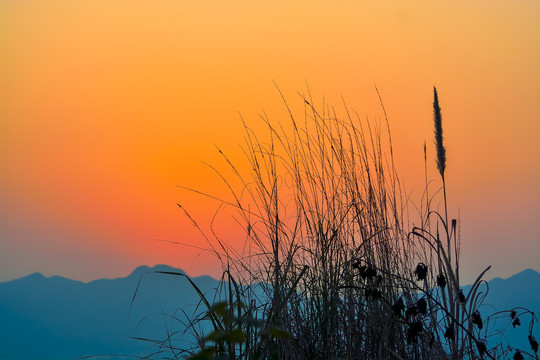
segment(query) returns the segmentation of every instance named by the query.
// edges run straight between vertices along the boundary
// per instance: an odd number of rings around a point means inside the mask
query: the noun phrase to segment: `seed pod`
[[[461,303],[465,303],[466,302],[466,298],[464,294],[462,289],[460,289],[459,292],[459,300]]]
[[[473,324],[477,325],[480,330],[483,328],[483,322],[480,314],[479,311],[475,311],[472,316],[473,321]]]
[[[418,281],[426,280],[428,268],[424,263],[419,263],[416,268],[414,273],[415,273],[416,276]]]
[[[442,274],[441,274],[437,276],[437,285],[442,288],[444,288],[446,285],[446,279],[444,275]]]

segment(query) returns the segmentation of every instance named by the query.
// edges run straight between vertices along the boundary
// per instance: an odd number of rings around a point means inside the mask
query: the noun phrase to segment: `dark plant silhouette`
[[[480,330],[483,328],[483,322],[479,311],[475,311],[472,316],[472,323],[477,326]]]
[[[447,150],[443,144],[442,116],[437,91],[434,87],[433,113],[437,166],[442,182],[442,200],[436,191],[421,210],[419,225],[408,229],[404,221],[407,205],[393,162],[393,150],[386,112],[383,105],[388,136],[385,143],[381,129],[345,107],[344,119],[325,107],[318,111],[310,95],[302,98],[305,108],[303,123],[296,120],[284,99],[290,118],[288,129],[283,123],[273,124],[266,116],[262,118],[269,131],[269,139],[265,142],[246,125],[245,155],[252,171],[246,176],[241,174],[230,159],[219,151],[240,186],[235,190],[234,183],[212,167],[231,191],[230,200],[220,199],[220,209],[226,207],[236,210],[235,220],[246,230],[246,245],[242,251],[233,249],[221,240],[212,226],[212,237],[204,236],[224,267],[224,297],[228,300],[213,308],[205,298],[207,316],[191,322],[193,332],[201,321],[210,321],[214,330],[190,349],[182,349],[196,358],[251,359],[453,359],[496,359],[511,355],[512,348],[487,344],[487,334],[490,317],[483,320],[479,310],[485,297],[483,276],[489,267],[481,273],[465,297],[460,283],[458,221],[448,218],[445,175]],[[535,317],[532,313],[529,342],[535,354],[539,345],[531,334]],[[526,312],[511,311],[511,320],[516,323]],[[440,212],[431,208],[437,198],[445,209]],[[383,151],[384,143],[389,148],[389,157]],[[513,356],[524,356],[522,349]],[[427,172],[425,196],[428,192]]]
[[[426,279],[427,275],[428,269],[426,265],[422,263],[419,263],[416,268],[415,273],[416,276],[418,281],[422,281]]]
[[[539,344],[536,340],[534,336],[530,335],[528,335],[528,339],[532,349],[534,353],[538,353],[539,345]]]
[[[442,287],[440,288],[445,288],[447,283],[446,280],[445,276],[442,274],[441,274],[437,276],[437,286]]]
[[[459,292],[459,301],[462,303],[466,303],[466,298],[464,294],[462,289],[460,289]]]

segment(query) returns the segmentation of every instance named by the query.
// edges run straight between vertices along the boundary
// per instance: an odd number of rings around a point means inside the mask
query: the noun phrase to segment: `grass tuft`
[[[233,210],[236,220],[245,230],[246,243],[242,249],[235,249],[218,236],[212,227],[208,237],[186,211],[188,218],[201,232],[223,267],[220,302],[214,306],[200,293],[207,312],[188,323],[199,341],[191,348],[182,350],[181,354],[189,353],[192,359],[434,359],[495,359],[508,357],[513,349],[501,344],[490,344],[489,318],[481,313],[481,306],[488,290],[482,272],[469,291],[464,294],[459,279],[459,222],[455,219],[448,220],[445,179],[446,150],[443,144],[442,118],[436,88],[434,88],[434,114],[437,167],[442,178],[443,196],[436,190],[421,210],[419,226],[406,224],[408,201],[394,166],[388,118],[384,132],[379,123],[361,117],[345,105],[343,117],[327,105],[317,108],[311,95],[300,97],[305,111],[300,122],[282,96],[289,115],[287,123],[271,122],[266,115],[261,117],[270,136],[265,140],[245,123],[245,142],[243,149],[250,171],[242,174],[222,150],[224,163],[232,172],[234,178],[228,178],[212,166],[230,191],[230,200],[225,201],[195,189],[187,189],[217,200],[220,207]],[[522,350],[518,352],[537,359],[538,344],[531,334],[535,316],[531,313],[530,342],[534,355]],[[203,337],[196,329],[204,321],[210,322],[213,330]],[[444,205],[444,214],[431,209],[431,204],[438,201]],[[522,309],[511,317],[506,314],[509,322],[528,313]],[[428,196],[427,169],[424,195]]]

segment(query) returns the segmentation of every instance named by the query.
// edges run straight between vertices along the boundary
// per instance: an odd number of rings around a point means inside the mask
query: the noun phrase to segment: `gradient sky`
[[[315,100],[341,106],[341,97],[360,114],[379,120],[382,115],[374,85],[380,90],[390,119],[398,172],[414,197],[423,187],[423,143],[428,143],[430,178],[438,182],[433,155],[432,88],[438,86],[448,155],[447,182],[451,215],[461,217],[463,279],[468,282],[486,266],[494,265],[487,277],[506,277],[526,268],[540,269],[540,21],[540,2],[499,0],[438,2],[416,1],[306,1],[65,0],[0,2],[0,274],[0,282],[37,271],[86,281],[98,278],[125,276],[139,265],[165,263],[182,268],[192,275],[217,274],[220,268],[213,258],[192,248],[156,241],[163,239],[198,245],[203,241],[176,206],[179,201],[204,223],[217,205],[175,187],[180,184],[219,194],[224,190],[217,177],[202,162],[221,164],[216,145],[241,162],[242,125],[239,113],[257,130],[263,108],[271,119],[284,119],[286,112],[273,82],[277,82],[290,104],[302,104],[296,91],[306,91],[306,80]],[[232,238],[237,230],[229,219],[220,219],[223,233]]]

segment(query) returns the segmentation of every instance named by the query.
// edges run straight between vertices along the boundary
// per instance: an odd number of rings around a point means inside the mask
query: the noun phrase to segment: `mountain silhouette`
[[[0,360],[55,360],[74,359],[89,355],[127,355],[144,356],[152,353],[157,348],[151,340],[162,341],[172,332],[187,345],[193,340],[189,333],[184,333],[186,321],[195,314],[204,313],[205,307],[199,304],[199,296],[185,277],[158,273],[165,272],[185,274],[182,270],[163,265],[153,267],[141,266],[124,278],[98,280],[86,283],[57,276],[48,277],[35,273],[19,279],[0,283]],[[506,279],[496,278],[488,282],[489,292],[480,311],[484,319],[495,312],[521,306],[540,315],[540,273],[529,269]],[[495,332],[488,340],[488,347],[502,341],[516,347],[528,348],[527,333],[530,316],[521,318],[522,326],[512,328],[510,316],[506,315],[488,326],[508,329],[503,338]],[[215,297],[219,282],[207,275],[192,279],[211,302],[218,301]],[[463,290],[466,295],[471,286],[464,286]],[[96,357],[93,359],[105,359],[110,357]]]
[[[540,320],[540,273],[531,269],[527,269],[506,279],[499,278],[495,278],[489,281],[486,286],[480,287],[483,291],[488,290],[483,305],[478,308],[485,320],[488,316],[504,310],[509,310],[516,308],[517,314],[522,314],[524,308],[529,310],[535,314],[537,320]],[[498,344],[523,349],[530,352],[531,349],[528,338],[531,315],[529,314],[519,315],[521,326],[512,326],[512,318],[509,313],[505,313],[491,319],[488,327],[490,330],[487,337],[488,347]],[[533,334],[537,340],[540,338],[540,333],[538,330],[538,321],[533,321],[534,328]],[[463,291],[467,294],[471,286],[465,286]],[[500,333],[498,329],[505,329],[504,333]]]
[[[182,270],[163,265],[152,267],[140,266],[126,278],[96,280],[88,283],[72,280],[58,276],[46,277],[38,273],[0,284],[0,360],[52,360],[73,359],[88,355],[112,354],[133,355],[146,355],[152,352],[152,343],[135,339],[131,337],[153,340],[165,340],[168,331],[185,330],[179,320],[187,320],[183,314],[177,314],[177,321],[169,316],[181,309],[190,317],[195,311],[200,298],[185,277],[155,273],[161,271],[185,274]],[[208,276],[193,278],[194,283],[212,300],[219,282]],[[190,339],[186,333],[186,343]]]

